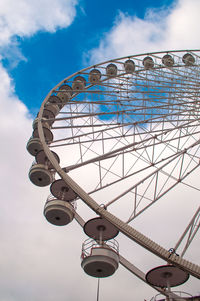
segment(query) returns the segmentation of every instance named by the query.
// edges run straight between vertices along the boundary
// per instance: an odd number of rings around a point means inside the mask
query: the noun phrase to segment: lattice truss
[[[157,201],[180,182],[197,190],[200,188],[187,181],[188,176],[199,166],[199,157],[200,153],[199,146],[200,128],[199,118],[200,98],[199,57],[197,53],[192,53],[195,57],[195,64],[187,66],[182,63],[180,53],[172,53],[175,63],[172,67],[163,66],[160,62],[162,57],[158,54],[151,55],[154,60],[154,68],[145,71],[142,65],[142,57],[133,57],[136,68],[134,73],[128,74],[124,72],[123,59],[114,61],[118,68],[118,75],[110,79],[103,75],[101,81],[94,85],[88,84],[85,89],[74,94],[57,116],[52,128],[55,138],[51,145],[51,149],[63,155],[62,167],[81,184],[83,188],[101,204],[107,207],[126,202],[127,212],[123,217],[124,221],[130,222],[141,213]],[[98,70],[105,74],[106,65],[98,65]],[[89,69],[80,74],[87,79]],[[68,85],[73,81],[73,77],[67,80]]]

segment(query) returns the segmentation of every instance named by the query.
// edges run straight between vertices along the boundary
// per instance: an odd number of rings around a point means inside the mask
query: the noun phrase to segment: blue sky
[[[52,33],[42,31],[36,32],[33,36],[26,38],[18,36],[13,37],[16,41],[17,46],[23,59],[13,57],[13,53],[8,53],[8,57],[3,57],[3,64],[7,69],[14,82],[16,93],[19,97],[28,107],[34,113],[38,109],[43,98],[52,87],[63,78],[83,68],[86,64],[90,64],[89,58],[86,54],[92,49],[98,47],[101,39],[110,29],[114,24],[119,13],[122,12],[127,15],[131,15],[143,19],[148,9],[152,8],[157,9],[163,8],[167,10],[172,3],[172,0],[152,1],[148,0],[142,1],[94,1],[91,5],[91,1],[81,1],[76,7],[76,15],[70,27],[58,29],[56,32]],[[15,65],[15,59],[19,61]]]
[[[32,122],[36,115],[45,96],[59,81],[86,66],[109,59],[132,54],[173,49],[198,49],[200,44],[199,25],[200,0],[194,0],[126,0],[122,1],[106,0],[99,1],[79,0],[0,0],[0,131],[1,143],[0,160],[1,172],[0,176],[1,190],[0,230],[1,237],[0,258],[1,273],[0,278],[0,301],[39,301],[94,300],[96,295],[96,279],[86,276],[81,269],[79,260],[82,240],[86,239],[81,228],[74,222],[67,227],[58,229],[47,223],[43,215],[43,208],[49,189],[35,187],[28,179],[28,171],[34,159],[26,152],[26,144],[32,133]],[[157,293],[121,266],[115,275],[102,282],[100,300],[149,300]],[[150,262],[152,267],[161,264],[160,259],[153,257],[149,258],[145,252],[135,244],[121,237],[121,249],[125,251],[124,255],[144,271],[148,271]],[[169,224],[166,216],[166,233],[159,233],[155,224],[151,225],[159,242],[163,245],[165,236],[169,234],[169,226],[172,231],[176,225]],[[199,281],[193,280],[184,286],[184,290],[194,294],[199,293]],[[194,245],[194,253],[188,253],[188,257],[198,263],[199,257],[199,240]],[[174,197],[185,202],[192,197],[177,190]],[[150,223],[155,218],[158,224],[163,222],[158,210],[156,215],[149,218]],[[166,206],[164,211],[170,213],[171,207]],[[187,212],[187,206],[182,209],[182,216]],[[194,193],[193,198],[199,201],[199,195]],[[147,234],[152,234],[150,225]],[[139,218],[139,223],[144,223]]]

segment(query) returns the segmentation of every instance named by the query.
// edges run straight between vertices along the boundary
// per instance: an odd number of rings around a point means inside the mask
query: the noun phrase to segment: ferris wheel
[[[50,194],[45,205],[44,214],[49,222],[55,225],[66,225],[75,218],[84,229],[86,234],[98,245],[113,239],[119,231],[150,252],[163,259],[170,265],[185,271],[183,278],[187,280],[189,274],[200,279],[200,266],[183,258],[200,226],[200,207],[194,208],[194,212],[183,230],[179,240],[170,249],[166,249],[139,231],[134,228],[134,221],[159,204],[168,193],[173,191],[178,185],[199,192],[200,188],[191,178],[200,164],[200,50],[183,50],[179,51],[156,52],[136,55],[114,59],[85,68],[64,79],[48,93],[33,124],[33,133],[27,145],[28,152],[36,158],[29,172],[30,180],[39,187],[50,185]],[[141,279],[154,286],[146,277],[144,273],[119,254],[116,244],[108,243],[107,248],[119,255],[113,259],[113,253],[110,255],[115,262],[111,267],[110,275],[118,268],[118,261]],[[87,241],[83,248],[83,259],[82,266],[87,273],[97,277],[96,272],[90,272],[91,257],[87,260],[87,251],[92,241]],[[85,223],[79,207],[83,201],[97,216]],[[182,252],[178,251],[182,245]]]

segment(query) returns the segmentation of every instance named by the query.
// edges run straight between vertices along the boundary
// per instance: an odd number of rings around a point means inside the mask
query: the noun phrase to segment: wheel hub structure
[[[64,79],[51,90],[43,101],[38,116],[37,134],[32,137],[38,137],[45,153],[54,168],[56,173],[55,178],[61,178],[77,197],[77,213],[82,200],[90,208],[103,218],[113,224],[120,232],[160,258],[182,269],[195,277],[200,278],[200,267],[195,263],[182,257],[190,245],[199,227],[200,211],[197,205],[191,201],[191,206],[194,210],[193,215],[182,230],[183,234],[175,246],[170,246],[167,250],[158,244],[135,228],[134,223],[153,210],[161,203],[167,202],[167,195],[173,196],[177,186],[190,189],[196,193],[200,190],[198,182],[193,180],[192,175],[196,173],[200,163],[200,50],[182,50],[142,54],[114,59],[83,69]],[[179,212],[173,212],[173,207],[169,220],[181,219],[183,214]],[[177,248],[186,240],[185,248],[182,253],[177,256]],[[43,112],[47,109],[51,111],[51,106],[58,107],[58,111],[48,115]],[[60,164],[53,153],[57,153],[60,159]],[[174,204],[178,197],[174,196]],[[170,247],[174,248],[168,252]]]

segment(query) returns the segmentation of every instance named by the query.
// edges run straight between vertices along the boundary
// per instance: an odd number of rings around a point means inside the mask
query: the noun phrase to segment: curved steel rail
[[[134,241],[146,249],[154,254],[170,263],[175,265],[183,269],[195,277],[200,279],[200,267],[197,265],[176,255],[177,254],[172,254],[164,248],[133,228],[129,225],[118,218],[111,213],[106,210],[101,206],[87,193],[60,167],[58,163],[55,159],[45,141],[42,125],[42,117],[44,106],[52,92],[55,90],[67,80],[80,73],[90,69],[91,67],[88,67],[68,77],[62,81],[51,90],[46,97],[43,102],[40,109],[38,117],[38,127],[39,137],[41,141],[44,150],[48,158],[53,165],[56,171],[65,182],[74,190],[81,200],[82,200],[96,213],[109,221],[118,228],[121,232]],[[152,53],[150,54],[156,56],[157,53]],[[96,65],[92,67],[96,67],[101,64]],[[181,51],[185,53],[185,50]],[[106,61],[109,62],[114,62],[112,61]],[[105,62],[100,64],[107,63]],[[160,52],[161,53],[165,52]]]

